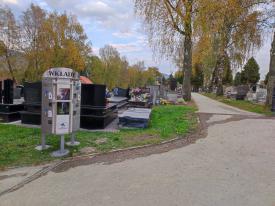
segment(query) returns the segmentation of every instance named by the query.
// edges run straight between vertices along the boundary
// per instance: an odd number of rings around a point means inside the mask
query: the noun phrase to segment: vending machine
[[[66,144],[71,146],[79,144],[75,139],[75,132],[79,129],[80,123],[80,115],[81,93],[81,84],[79,78],[79,74],[71,69],[67,68],[52,68],[43,73],[42,86],[42,102],[41,117],[42,133],[41,146],[36,149],[47,149],[48,146],[45,143],[45,139],[47,134],[51,134],[60,135],[61,139],[60,144],[60,149],[52,154],[52,156],[62,156],[67,155],[69,151],[64,148],[64,135],[69,134],[71,135],[71,141]]]

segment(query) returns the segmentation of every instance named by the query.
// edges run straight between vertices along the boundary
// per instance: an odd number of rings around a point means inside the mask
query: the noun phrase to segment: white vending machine
[[[46,135],[51,134],[60,135],[60,150],[53,152],[52,156],[58,157],[66,155],[69,153],[69,150],[64,149],[64,135],[69,134],[71,135],[71,141],[66,144],[70,146],[78,145],[80,143],[75,140],[75,133],[78,129],[79,131],[80,121],[81,89],[81,84],[79,78],[79,74],[71,69],[67,68],[52,68],[43,73],[42,86],[42,105],[41,118],[42,128],[41,145],[36,148],[40,150],[46,149],[49,147],[46,143]]]

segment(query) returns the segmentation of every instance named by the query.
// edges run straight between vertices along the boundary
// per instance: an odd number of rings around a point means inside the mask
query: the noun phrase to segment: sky
[[[33,3],[38,5],[44,9],[49,11],[66,12],[77,16],[79,21],[83,26],[88,37],[92,44],[93,53],[97,55],[100,47],[101,48],[108,44],[114,46],[119,51],[122,56],[126,56],[129,62],[133,64],[139,61],[144,61],[146,66],[155,66],[159,68],[162,73],[169,74],[177,70],[176,66],[168,60],[164,59],[155,58],[152,51],[149,46],[140,18],[134,14],[134,9],[133,0],[0,0],[0,6],[7,6],[18,16]],[[265,75],[268,71],[269,67],[270,51],[272,38],[272,34],[266,34],[262,48],[254,52],[254,55],[260,67],[261,79],[264,79]]]

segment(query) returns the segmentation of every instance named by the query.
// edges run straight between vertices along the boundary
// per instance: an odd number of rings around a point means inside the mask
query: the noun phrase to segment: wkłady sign
[[[79,74],[71,69],[67,68],[59,67],[61,68],[52,68],[43,73],[43,78],[53,78],[70,79],[79,79]]]

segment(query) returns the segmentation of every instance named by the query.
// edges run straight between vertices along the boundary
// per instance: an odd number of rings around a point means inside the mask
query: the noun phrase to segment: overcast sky
[[[121,55],[126,56],[130,63],[134,63],[140,60],[144,60],[147,66],[155,66],[159,67],[161,72],[168,74],[178,69],[166,60],[156,62],[154,60],[152,52],[148,45],[146,36],[143,31],[142,25],[138,17],[134,16],[133,0],[0,0],[0,4],[10,7],[17,16],[31,4],[29,3],[34,3],[49,11],[67,12],[76,15],[78,19],[85,29],[85,31],[93,45],[93,53],[98,54],[98,49],[105,45],[109,44],[117,48]],[[261,76],[263,79],[268,70],[269,65],[271,41],[272,36],[270,33],[266,38],[262,48],[260,50],[256,51],[254,55],[261,68]]]

